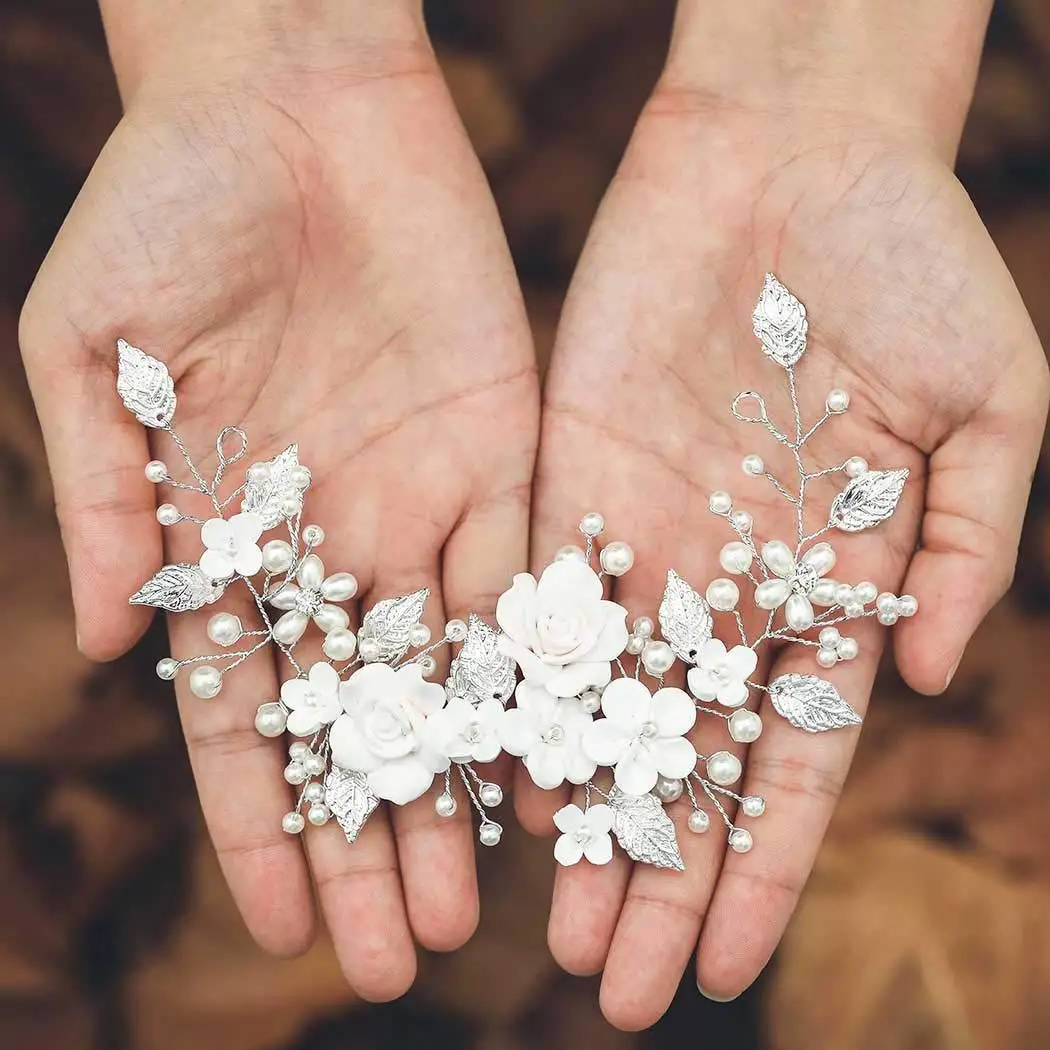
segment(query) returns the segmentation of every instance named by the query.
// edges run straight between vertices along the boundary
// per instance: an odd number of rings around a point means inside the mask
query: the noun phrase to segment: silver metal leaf
[[[333,766],[325,779],[325,803],[335,817],[344,832],[348,842],[352,844],[356,839],[361,829],[380,803],[380,799],[371,791],[365,774]]]
[[[426,601],[429,595],[429,589],[423,588],[407,595],[383,600],[377,603],[364,615],[359,636],[373,638],[379,645],[378,662],[390,663],[405,655],[410,647],[410,633],[413,626],[421,621]]]
[[[129,604],[150,606],[172,612],[193,611],[219,600],[225,589],[225,581],[214,582],[203,574],[196,564],[173,564],[164,566],[129,599]]]
[[[679,657],[688,663],[694,663],[701,648],[712,637],[713,623],[710,608],[706,600],[673,570],[668,570],[666,585],[658,615],[663,637]]]
[[[134,414],[143,425],[154,428],[166,428],[174,416],[177,401],[174,389],[174,382],[167,368],[163,363],[122,339],[117,339],[118,371],[116,389],[126,408]]]
[[[469,614],[467,635],[456,657],[452,660],[446,690],[448,697],[464,697],[475,705],[485,700],[494,698],[505,704],[513,694],[516,683],[515,661],[500,651],[497,632],[478,615]]]
[[[909,473],[907,468],[885,471],[868,471],[851,480],[844,490],[837,495],[832,504],[829,517],[829,525],[848,532],[857,532],[872,527],[889,518],[896,509]]]
[[[789,368],[797,362],[806,350],[808,325],[805,306],[771,273],[767,273],[762,291],[755,306],[752,317],[755,334],[761,342],[765,353],[785,368]]]
[[[295,500],[298,512],[302,510],[304,490],[292,482],[292,471],[299,465],[297,444],[293,443],[278,455],[265,463],[271,468],[265,480],[256,481],[247,475],[241,507],[243,512],[251,512],[260,517],[264,529],[274,528],[291,515],[287,514],[284,508],[286,500]]]
[[[608,797],[608,803],[613,811],[613,832],[624,851],[635,861],[678,871],[685,871],[685,866],[680,853],[674,826],[659,799],[651,793],[640,796],[630,796],[614,786]]]
[[[862,719],[832,684],[816,676],[795,674],[784,674],[769,684],[769,695],[775,710],[795,727],[814,733],[860,724]]]

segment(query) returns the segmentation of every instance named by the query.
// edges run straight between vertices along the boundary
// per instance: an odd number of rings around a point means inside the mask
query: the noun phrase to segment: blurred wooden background
[[[456,956],[424,959],[419,985],[405,1001],[382,1009],[354,1006],[326,944],[294,963],[267,959],[252,947],[227,896],[202,830],[172,705],[150,670],[164,643],[156,633],[135,653],[112,666],[93,668],[77,656],[46,467],[16,348],[16,315],[34,271],[120,110],[92,0],[1,0],[0,7],[0,461],[1,634],[6,688],[0,704],[0,1046],[5,1050],[277,1050],[419,1046],[504,1050],[718,1045],[723,1050],[1043,1050],[1050,1042],[1050,491],[1044,464],[1036,484],[1015,591],[986,624],[947,697],[930,701],[908,694],[890,672],[884,676],[845,799],[797,919],[767,976],[737,1003],[719,1006],[699,999],[688,977],[670,1014],[652,1033],[625,1037],[606,1026],[596,1010],[596,983],[559,975],[543,944],[550,866],[548,852],[515,836],[483,859],[484,917],[480,935]],[[443,0],[428,6],[453,93],[490,175],[523,280],[540,350],[548,351],[563,292],[596,205],[662,60],[672,8],[671,0]],[[1012,269],[1046,342],[1050,325],[1050,1],[1008,0],[998,5],[959,169]]]

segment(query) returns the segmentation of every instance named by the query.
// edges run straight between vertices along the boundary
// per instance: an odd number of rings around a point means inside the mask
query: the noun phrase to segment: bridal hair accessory
[[[711,806],[725,825],[730,848],[744,854],[753,847],[751,831],[735,824],[734,811],[755,819],[765,812],[765,800],[732,791],[744,772],[740,759],[727,749],[699,755],[687,737],[699,715],[722,718],[733,742],[749,745],[762,733],[762,717],[749,706],[755,693],[767,693],[774,710],[797,728],[814,733],[861,723],[859,716],[830,680],[809,674],[783,674],[766,686],[752,680],[764,642],[808,645],[825,671],[857,655],[857,643],[838,626],[871,615],[887,626],[917,611],[916,599],[830,579],[836,553],[822,535],[865,530],[890,517],[899,501],[908,470],[872,470],[856,455],[833,467],[809,470],[801,453],[811,437],[850,403],[846,391],[831,391],[823,416],[806,429],[797,396],[795,367],[805,351],[808,324],[804,306],[769,274],[752,318],[765,353],[786,371],[794,419],[787,434],[770,420],[762,395],[747,390],[734,399],[732,412],[740,422],[759,423],[792,454],[798,474],[789,488],[754,453],[743,460],[745,474],[765,478],[796,511],[795,544],[773,539],[757,546],[752,518],[723,491],[711,494],[710,507],[738,536],[719,552],[723,570],[754,585],[753,604],[768,613],[764,629],[750,640],[740,612],[741,587],[729,576],[712,580],[702,594],[671,569],[656,619],[640,616],[628,631],[625,608],[604,597],[604,577],[621,577],[633,567],[634,553],[624,541],[596,544],[606,525],[598,513],[585,514],[579,527],[586,544],[564,546],[538,579],[521,573],[497,602],[498,631],[476,615],[448,622],[436,642],[422,620],[427,589],[378,601],[364,615],[356,635],[341,604],[356,597],[358,583],[350,572],[328,573],[316,551],[326,538],[320,525],[301,523],[311,476],[293,443],[272,459],[250,464],[239,483],[222,484],[248,451],[245,432],[228,426],[217,436],[215,474],[206,479],[173,426],[177,397],[165,364],[119,339],[117,390],[127,408],[147,427],[167,432],[185,463],[189,480],[177,480],[158,459],[145,466],[149,481],[207,498],[210,517],[196,517],[164,502],[156,511],[163,527],[189,523],[201,530],[198,562],[164,565],[129,601],[175,613],[195,612],[218,603],[230,588],[243,588],[259,616],[250,628],[231,612],[213,612],[206,629],[218,652],[158,662],[157,674],[167,681],[186,670],[192,694],[208,702],[220,694],[226,676],[258,652],[278,650],[292,671],[276,699],[261,698],[254,725],[263,737],[293,736],[284,778],[297,789],[297,804],[282,819],[290,835],[335,818],[351,844],[382,800],[403,806],[420,798],[442,777],[434,809],[445,818],[457,812],[456,780],[480,816],[479,841],[497,845],[503,829],[487,812],[502,802],[504,792],[475,769],[505,751],[521,758],[533,782],[547,790],[569,783],[583,788],[583,806],[569,805],[557,812],[555,858],[563,865],[610,862],[614,838],[632,860],[683,871],[675,826],[664,807],[686,796],[691,806],[686,826],[696,834],[709,830]],[[838,472],[849,478],[817,532],[804,531],[807,483]],[[714,636],[714,614],[731,615],[740,643],[729,648]],[[309,662],[298,647],[313,626],[320,633],[322,658]],[[663,684],[676,659],[688,666],[688,691]],[[445,684],[428,681],[438,670],[434,652],[453,648]]]

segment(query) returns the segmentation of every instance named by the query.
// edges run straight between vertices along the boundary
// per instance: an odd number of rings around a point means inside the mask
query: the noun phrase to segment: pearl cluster
[[[820,630],[819,639],[819,645],[816,659],[820,666],[826,668],[833,667],[837,662],[852,660],[858,655],[859,649],[858,644],[854,638],[842,636],[836,627],[826,627]]]
[[[284,779],[293,786],[305,785],[301,794],[299,806],[306,805],[305,817],[298,809],[286,813],[282,820],[283,830],[289,834],[299,834],[304,830],[306,821],[315,826],[323,826],[331,817],[331,812],[325,804],[325,788],[321,782],[310,778],[323,775],[327,768],[327,761],[325,757],[312,751],[309,745],[302,741],[295,741],[289,747],[289,761],[284,770]]]

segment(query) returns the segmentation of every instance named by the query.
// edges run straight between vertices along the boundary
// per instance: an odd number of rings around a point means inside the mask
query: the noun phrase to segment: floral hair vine
[[[620,577],[633,568],[634,554],[624,541],[596,545],[606,526],[600,514],[588,513],[579,524],[586,544],[564,546],[539,578],[520,573],[496,604],[497,631],[478,615],[448,622],[437,641],[422,621],[428,590],[379,600],[364,614],[356,635],[341,604],[357,595],[357,580],[348,572],[327,573],[316,551],[326,539],[321,526],[301,523],[311,476],[293,444],[271,459],[250,464],[239,484],[223,483],[248,450],[245,431],[227,426],[217,435],[215,474],[206,479],[173,426],[177,398],[165,364],[119,339],[117,393],[144,426],[167,432],[185,463],[188,480],[177,480],[158,459],[145,466],[148,480],[207,498],[210,517],[201,519],[164,502],[156,511],[160,524],[199,526],[202,551],[197,562],[164,565],[129,601],[175,613],[194,612],[216,603],[233,587],[243,588],[259,616],[249,629],[231,612],[213,613],[206,634],[220,651],[158,662],[157,674],[168,681],[187,669],[190,691],[204,701],[218,697],[226,675],[260,651],[278,649],[292,672],[276,699],[261,698],[254,725],[264,737],[294,736],[283,776],[298,794],[282,825],[292,835],[335,818],[351,844],[382,800],[401,806],[421,798],[441,776],[445,785],[433,804],[441,817],[457,812],[457,781],[480,816],[479,841],[497,845],[503,829],[487,812],[502,803],[503,790],[475,769],[505,751],[520,758],[534,783],[547,790],[569,783],[583,788],[583,806],[569,805],[557,812],[555,857],[562,865],[611,861],[614,837],[632,860],[683,871],[675,826],[664,807],[687,795],[690,832],[708,831],[711,806],[722,820],[733,851],[751,850],[752,832],[735,824],[733,811],[755,819],[765,811],[765,800],[731,790],[744,774],[741,760],[727,749],[701,756],[687,738],[699,714],[723,718],[733,741],[748,745],[762,734],[761,716],[748,706],[754,692],[766,692],[775,711],[801,730],[818,732],[860,723],[860,717],[830,681],[815,675],[783,674],[765,686],[751,680],[764,642],[792,642],[813,647],[822,669],[857,656],[857,642],[838,630],[848,620],[875,615],[886,626],[918,611],[915,598],[879,592],[873,583],[843,584],[828,578],[836,553],[821,537],[833,530],[855,532],[875,526],[895,511],[908,471],[872,471],[860,456],[814,472],[803,463],[802,448],[823,425],[849,407],[846,391],[831,391],[824,414],[808,429],[803,425],[794,369],[806,349],[806,308],[773,276],[768,274],[752,319],[765,353],[786,371],[794,418],[792,438],[770,421],[762,395],[743,391],[732,403],[736,419],[761,425],[792,453],[798,476],[790,489],[754,453],[743,460],[745,474],[766,478],[796,510],[796,543],[771,540],[757,547],[752,518],[723,491],[711,494],[710,506],[738,535],[719,552],[724,571],[753,583],[755,606],[769,613],[763,630],[750,641],[738,605],[741,587],[728,576],[710,581],[702,595],[671,569],[655,623],[645,615],[626,627],[626,609],[604,597],[603,577]],[[817,533],[805,533],[806,484],[842,470],[849,479]],[[732,615],[741,643],[730,649],[714,636],[714,613]],[[319,660],[307,661],[299,648],[312,623],[322,634]],[[688,666],[688,691],[664,685],[664,677],[678,659]],[[430,680],[438,669],[434,653],[445,645],[454,650],[444,686]],[[758,406],[754,416],[741,411],[748,400]],[[598,778],[599,767],[612,770],[611,780]]]

